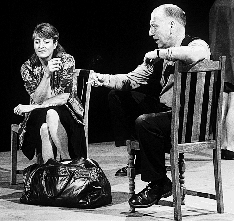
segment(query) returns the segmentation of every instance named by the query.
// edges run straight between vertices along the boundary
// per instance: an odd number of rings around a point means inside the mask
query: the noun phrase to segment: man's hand
[[[158,56],[157,50],[153,50],[155,51],[151,51],[146,53],[144,58],[144,62],[147,64],[152,64],[156,62],[156,60],[157,62],[159,58],[160,59]]]
[[[20,104],[14,108],[14,113],[18,115],[22,115],[21,116],[25,113],[26,113],[30,112],[39,107],[39,105],[24,105]]]
[[[89,83],[93,84],[91,85],[95,87],[102,86],[104,82],[104,74],[100,74],[100,73],[93,72],[91,75],[90,81],[87,83]]]

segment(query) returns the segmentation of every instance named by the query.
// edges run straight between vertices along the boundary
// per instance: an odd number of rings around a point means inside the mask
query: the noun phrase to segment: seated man
[[[148,84],[151,76],[154,72],[156,65],[163,58],[163,66],[161,70],[162,74],[161,80],[162,90],[160,96],[160,100],[159,107],[162,106],[162,111],[142,115],[137,118],[135,122],[136,131],[136,135],[140,145],[141,165],[141,179],[149,184],[141,191],[133,196],[129,201],[130,205],[134,207],[148,207],[158,202],[163,197],[170,196],[172,187],[170,179],[166,176],[165,157],[165,153],[170,150],[171,115],[170,111],[165,112],[165,106],[170,110],[172,103],[173,84],[174,64],[174,60],[180,60],[190,64],[197,62],[200,60],[210,58],[210,50],[208,44],[204,41],[198,38],[185,35],[186,16],[182,9],[175,5],[169,4],[165,4],[154,9],[151,15],[149,35],[152,36],[159,49],[146,53],[143,64],[137,67],[134,71],[127,74],[107,75],[95,73],[93,76],[94,81],[93,85],[98,87],[102,85],[117,90],[131,90],[144,85]]]

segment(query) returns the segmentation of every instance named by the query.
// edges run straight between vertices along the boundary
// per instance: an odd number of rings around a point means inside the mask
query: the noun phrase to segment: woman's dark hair
[[[40,36],[38,37],[48,39],[53,39],[53,42],[58,42],[59,38],[59,33],[55,27],[48,23],[41,23],[36,26],[33,32],[32,39],[34,40],[36,36]],[[57,46],[54,51],[52,57],[60,57],[62,53],[66,52],[65,51],[63,47],[58,43],[57,44]],[[38,56],[37,56],[35,52],[31,57],[30,60],[33,66],[37,66],[40,64]]]

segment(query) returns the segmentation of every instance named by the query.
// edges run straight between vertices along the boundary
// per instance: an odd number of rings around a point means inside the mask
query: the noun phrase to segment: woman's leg
[[[68,150],[68,139],[67,134],[65,129],[61,123],[58,113],[54,110],[53,109],[49,109],[47,112],[46,118],[47,126],[48,124],[49,133],[53,142],[57,148],[58,154],[58,156],[62,158],[63,159],[68,159],[70,158]]]
[[[47,162],[50,158],[54,159],[53,147],[53,143],[50,136],[47,123],[43,123],[40,129],[40,134],[42,142],[42,157],[44,162]]]
[[[228,99],[229,103],[228,104],[228,108],[226,118],[226,126],[227,146],[226,150],[234,151],[234,92],[230,92],[228,95]]]

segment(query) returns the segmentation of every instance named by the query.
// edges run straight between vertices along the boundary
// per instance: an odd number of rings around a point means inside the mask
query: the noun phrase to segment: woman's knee
[[[41,137],[44,137],[48,135],[48,127],[47,123],[43,123],[40,128],[40,133]]]
[[[54,121],[58,121],[59,120],[59,116],[57,112],[58,111],[53,110],[55,109],[50,109],[47,111],[46,118],[46,122],[49,123],[53,122]]]

